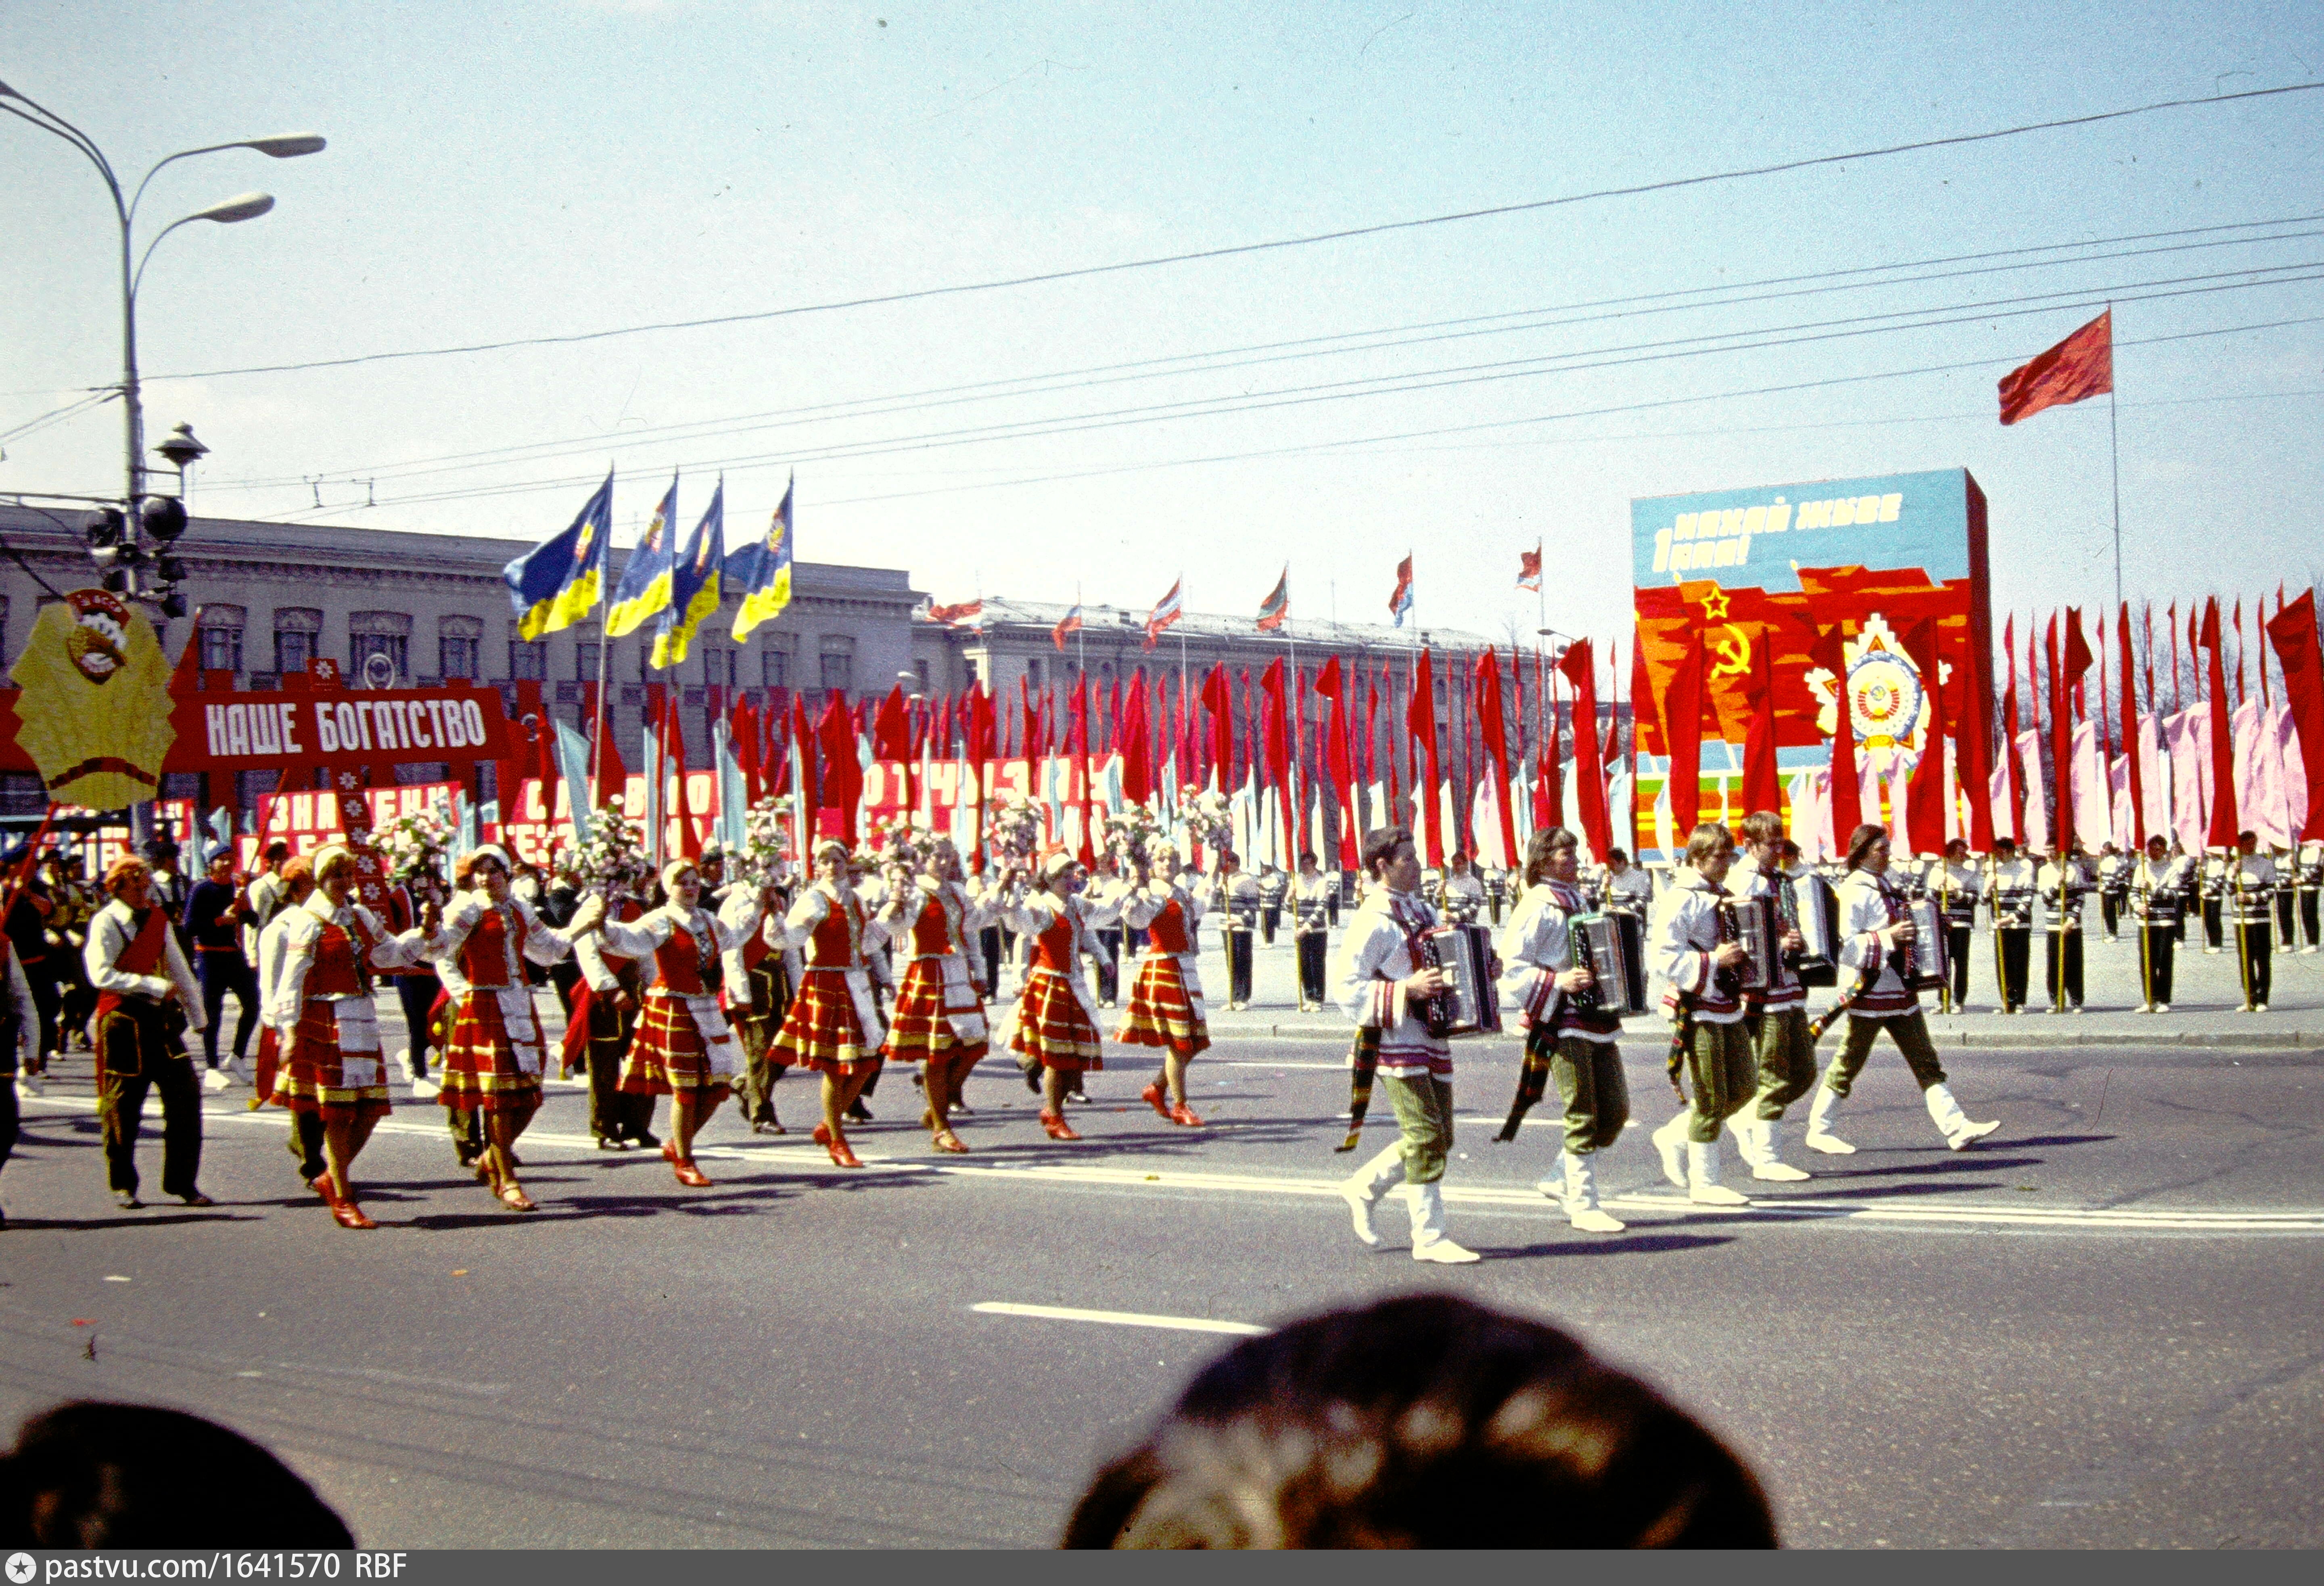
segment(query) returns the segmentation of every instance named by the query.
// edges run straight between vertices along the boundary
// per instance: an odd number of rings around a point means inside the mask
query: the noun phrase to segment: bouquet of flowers
[[[581,886],[609,896],[641,888],[653,872],[645,849],[641,826],[617,806],[608,805],[593,811],[591,836],[574,852],[571,872]]]
[[[441,875],[441,863],[456,830],[442,807],[432,807],[397,817],[374,834],[374,842],[386,862],[390,875],[401,879],[422,874]]]
[[[917,869],[932,841],[932,834],[928,828],[911,816],[899,814],[875,828],[871,841],[879,862],[899,863],[908,869]]]
[[[742,853],[738,857],[743,876],[759,885],[768,884],[778,879],[783,861],[788,856],[788,827],[794,807],[792,795],[785,794],[764,797],[744,813],[745,836]]]
[[[1220,850],[1232,847],[1231,816],[1226,797],[1218,791],[1199,789],[1190,784],[1183,788],[1180,804],[1182,817],[1190,827],[1195,839],[1210,849]]]
[[[1027,866],[1042,841],[1042,808],[1024,795],[1006,791],[990,816],[987,837],[1005,865]]]
[[[1109,813],[1104,819],[1102,832],[1104,844],[1124,869],[1145,859],[1152,841],[1161,834],[1152,813],[1143,806],[1132,804],[1117,813]]]

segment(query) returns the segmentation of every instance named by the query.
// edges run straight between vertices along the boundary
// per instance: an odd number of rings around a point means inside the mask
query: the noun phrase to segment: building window
[[[1037,692],[1044,687],[1043,661],[1038,658],[1029,658],[1026,662],[1025,678],[1028,686]]]
[[[447,680],[456,679],[475,680],[480,676],[479,662],[480,641],[477,638],[444,634],[439,639],[439,674]]]
[[[275,671],[280,674],[304,674],[310,662],[318,657],[322,613],[313,608],[277,608],[274,613]]]
[[[853,691],[854,639],[844,636],[825,636],[820,641],[820,657],[819,686],[826,691],[848,694]]]
[[[544,641],[527,641],[512,639],[509,642],[509,676],[513,680],[542,680],[546,678],[548,644]]]
[[[927,659],[923,659],[913,661],[913,671],[917,680],[917,691],[925,697],[930,691],[930,665]]]
[[[598,642],[579,642],[576,648],[576,678],[580,682],[595,682],[597,678],[602,648]]]
[[[702,658],[705,684],[712,687],[731,687],[737,684],[736,669],[737,652],[713,645],[703,651]]]
[[[410,636],[413,621],[408,613],[391,612],[358,612],[349,614],[349,677],[356,684],[380,687],[403,687],[408,681]]]
[[[206,623],[200,632],[201,650],[201,665],[204,670],[240,672],[243,665],[243,633],[240,626],[212,626]]]
[[[784,650],[770,649],[763,651],[761,657],[763,687],[770,688],[786,688],[789,687],[789,656]]]

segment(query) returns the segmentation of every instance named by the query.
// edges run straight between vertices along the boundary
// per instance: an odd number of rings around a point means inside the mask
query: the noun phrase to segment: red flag
[[[858,808],[863,788],[862,770],[858,754],[854,723],[836,689],[830,694],[825,715],[817,729],[824,770],[818,812],[818,825],[827,811],[832,816],[841,840],[853,849],[858,842]]]
[[[931,604],[927,613],[928,621],[947,625],[968,623],[973,625],[982,618],[982,602],[981,598],[970,602],[949,604]]]
[[[2246,645],[2241,623],[2240,597],[2234,604],[2232,622],[2237,643],[2237,656],[2235,677],[2235,699],[2237,706],[2243,703],[2246,696],[2244,659]]]
[[[2324,838],[2324,648],[2319,642],[2313,593],[2305,590],[2300,599],[2286,605],[2265,626],[2279,659],[2282,684],[2301,752],[2309,795],[2306,822],[2300,834],[2302,839]]]
[[[2004,698],[2004,759],[2010,792],[2011,838],[2023,844],[2026,835],[2024,815],[2026,790],[2017,744],[2020,724],[2014,641],[2014,615],[2005,622],[2005,659],[2008,671],[2006,690]]]
[[[1749,715],[1745,744],[1743,797],[1746,813],[1779,812],[1783,808],[1775,745],[1775,704],[1771,666],[1775,630],[1762,622],[1750,633],[1751,657],[1746,688],[1747,705]]]
[[[1065,650],[1067,637],[1084,627],[1083,609],[1078,603],[1070,607],[1053,630],[1053,641],[1056,649],[1061,652]]]
[[[2073,834],[2070,782],[2071,709],[2068,700],[2061,661],[2057,615],[2053,612],[2044,632],[2043,657],[2048,673],[2048,695],[2052,770],[2050,791],[2055,807],[2052,827],[2052,851],[2061,855],[2069,852]]]
[[[1829,779],[1835,844],[1845,850],[1856,828],[1863,823],[1860,788],[1856,762],[1851,704],[1845,661],[1844,630],[1838,624],[1820,631],[1813,654],[1818,665],[1832,675],[1835,689],[1835,721]]]
[[[1217,776],[1220,791],[1231,791],[1232,785],[1234,739],[1231,687],[1224,662],[1217,663],[1202,687],[1200,699],[1210,717],[1212,767]]]
[[[1260,687],[1266,702],[1263,718],[1263,738],[1269,779],[1277,786],[1282,805],[1284,826],[1286,834],[1296,833],[1296,811],[1291,774],[1291,745],[1286,694],[1286,675],[1284,661],[1278,657],[1265,669]]]
[[[1439,794],[1441,782],[1431,654],[1424,646],[1417,661],[1416,676],[1406,711],[1407,733],[1420,743],[1424,757],[1416,770],[1415,800],[1419,808],[1425,812],[1426,848],[1425,862],[1431,866],[1441,866],[1444,860]]]
[[[1289,618],[1289,602],[1286,564],[1275,588],[1262,604],[1256,620],[1257,629],[1262,632],[1279,630]]]
[[[1142,666],[1134,669],[1127,693],[1121,691],[1117,678],[1118,712],[1115,724],[1118,752],[1122,755],[1122,789],[1124,798],[1132,804],[1143,805],[1154,790],[1149,768],[1149,741],[1145,679]]]
[[[1156,648],[1163,632],[1170,626],[1180,620],[1182,613],[1181,579],[1157,603],[1145,624],[1143,649],[1150,650]]]
[[[1542,573],[1542,548],[1538,542],[1534,550],[1520,552],[1520,570],[1517,584],[1518,589],[1529,592],[1537,592],[1541,589]]]
[[[917,807],[916,758],[905,698],[899,684],[893,687],[879,706],[872,734],[874,759],[899,761],[903,765],[906,788],[905,807],[907,812]]]
[[[1936,620],[1924,619],[1910,627],[1904,637],[1904,649],[1921,672],[1929,718],[1921,755],[1908,780],[1906,790],[1906,831],[1914,852],[1923,853],[1941,853],[1945,845],[1945,809],[1951,792],[1945,765],[1943,698]]]
[[[803,693],[794,693],[792,699],[791,742],[799,754],[801,786],[793,791],[812,808],[820,808],[820,771],[817,740],[806,709]],[[805,864],[807,856],[798,856],[800,863]]]
[[[1514,815],[1510,800],[1513,775],[1503,718],[1503,699],[1498,659],[1490,645],[1476,662],[1477,706],[1485,753],[1490,757],[1497,795],[1496,800],[1504,854],[1520,859],[1517,844]]]
[[[2227,697],[2220,621],[2216,597],[2210,597],[2206,605],[2198,644],[2209,650],[2209,675],[2210,699],[2212,799],[2207,846],[2232,849],[2236,845],[2238,802],[2236,790],[2229,709]]]
[[[679,700],[675,689],[668,697],[662,719],[663,776],[675,778],[677,792],[671,806],[678,823],[678,858],[699,859],[702,844],[695,825]],[[543,779],[544,795],[551,784]]]
[[[1661,703],[1668,768],[1666,780],[1670,798],[1674,849],[1683,852],[1700,818],[1702,705],[1703,650],[1699,631],[1690,630],[1684,636],[1685,650]],[[1675,863],[1681,854],[1675,851],[1671,857]]]
[[[1066,748],[1082,770],[1084,780],[1083,818],[1078,858],[1084,866],[1094,867],[1097,857],[1093,835],[1098,821],[1099,806],[1090,761],[1091,745],[1089,724],[1090,704],[1086,673],[1077,669],[1074,690],[1067,705],[1068,729]]]
[[[1574,687],[1573,719],[1578,813],[1593,854],[1602,862],[1613,842],[1598,733],[1594,664],[1591,641],[1584,639],[1574,641],[1558,662],[1558,669]]]
[[[2016,423],[2046,408],[2073,403],[2113,391],[2111,358],[2111,309],[2071,335],[2005,376],[1999,383],[2000,422],[2006,426]]]
[[[1397,581],[1388,604],[1388,608],[1396,625],[1400,627],[1413,603],[1413,578],[1412,558],[1409,554],[1397,564]]]
[[[1320,671],[1314,686],[1316,693],[1330,701],[1332,706],[1326,742],[1327,768],[1337,795],[1340,862],[1343,868],[1351,871],[1359,866],[1359,852],[1355,831],[1354,770],[1349,738],[1345,704],[1345,687],[1339,657],[1333,654]]]
[[[1559,825],[1563,816],[1561,749],[1554,686],[1540,670],[1541,656],[1536,651],[1536,708],[1546,713],[1534,792],[1535,826],[1538,830]]]

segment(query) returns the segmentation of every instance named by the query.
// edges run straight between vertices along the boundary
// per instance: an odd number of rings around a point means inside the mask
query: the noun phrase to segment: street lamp
[[[178,219],[158,233],[133,265],[133,225],[146,188],[163,167],[195,155],[233,149],[250,149],[280,160],[322,152],[327,141],[318,134],[298,134],[207,145],[170,154],[150,169],[128,199],[109,161],[89,136],[60,115],[0,81],[0,109],[69,143],[89,160],[103,177],[115,207],[120,234],[123,335],[123,375],[120,387],[125,409],[125,547],[131,554],[115,558],[122,568],[132,570],[140,559],[138,543],[142,531],[140,504],[146,493],[143,414],[136,348],[135,303],[144,265],[161,239],[180,227],[199,220],[226,225],[254,219],[269,212],[276,202],[271,195],[253,191]],[[124,579],[128,595],[141,596],[133,569]],[[93,524],[92,544],[99,538]]]

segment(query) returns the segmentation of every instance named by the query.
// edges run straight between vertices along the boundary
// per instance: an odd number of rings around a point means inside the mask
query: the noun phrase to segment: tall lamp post
[[[122,392],[125,425],[124,520],[115,524],[107,514],[95,515],[88,527],[93,549],[126,552],[104,560],[125,572],[121,593],[167,605],[183,604],[171,589],[151,595],[138,587],[134,567],[143,560],[142,539],[149,531],[166,543],[184,530],[182,505],[155,511],[146,505],[143,419],[137,355],[135,306],[143,269],[160,242],[176,229],[200,220],[231,225],[266,215],[275,204],[272,195],[252,191],[174,220],[153,236],[140,256],[134,249],[134,224],[139,204],[154,176],[169,164],[202,153],[247,148],[281,160],[320,152],[327,145],[324,136],[308,134],[236,141],[177,152],[154,163],[128,197],[109,161],[89,136],[59,115],[0,81],[0,109],[70,144],[94,165],[104,180],[115,209],[120,242],[123,354]]]

